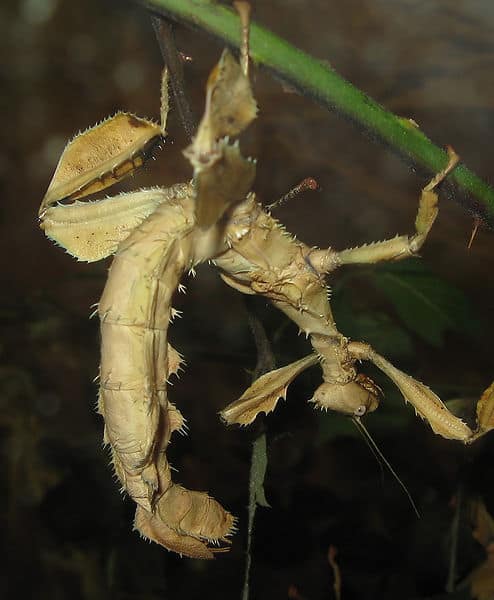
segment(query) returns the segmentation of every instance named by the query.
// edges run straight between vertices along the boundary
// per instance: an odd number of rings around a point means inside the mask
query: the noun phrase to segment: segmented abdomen
[[[114,260],[99,306],[102,342],[100,376],[100,411],[105,420],[105,441],[110,443],[115,470],[124,488],[137,503],[136,526],[141,533],[170,549],[188,555],[207,558],[213,553],[202,540],[221,540],[229,533],[234,520],[220,505],[203,493],[189,491],[173,483],[165,453],[172,431],[181,428],[184,420],[167,398],[167,380],[173,370],[176,356],[170,356],[167,333],[172,311],[171,301],[181,277],[193,260],[193,202],[189,195],[179,199],[162,204],[122,243]]]

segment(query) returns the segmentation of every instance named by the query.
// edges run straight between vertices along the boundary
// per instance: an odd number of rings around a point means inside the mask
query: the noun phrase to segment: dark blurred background
[[[224,428],[216,413],[247,387],[257,358],[243,297],[224,286],[211,267],[202,267],[178,303],[185,317],[173,326],[172,340],[189,362],[185,372],[170,393],[190,423],[189,437],[175,436],[169,453],[178,479],[190,487],[208,490],[241,519],[231,551],[210,563],[180,558],[142,540],[131,529],[133,505],[119,494],[102,442],[102,421],[95,413],[99,345],[97,319],[87,319],[104,286],[108,263],[80,264],[45,239],[37,224],[37,210],[65,144],[75,134],[121,108],[157,119],[161,59],[147,13],[127,1],[4,0],[0,5],[2,143],[0,147],[1,339],[0,343],[1,513],[1,598],[90,599],[240,598],[244,565],[251,431]],[[473,503],[481,501],[494,512],[492,436],[468,448],[436,437],[402,401],[390,384],[368,369],[385,391],[383,405],[365,424],[414,497],[422,516],[417,520],[401,488],[378,464],[360,436],[342,416],[316,414],[306,402],[319,382],[318,371],[310,371],[290,388],[287,401],[266,419],[269,463],[265,490],[272,508],[258,510],[253,556],[251,598],[332,599],[333,573],[327,559],[328,547],[337,547],[343,583],[343,599],[469,598],[474,567],[487,564],[485,549],[471,534],[479,524],[471,516]],[[415,120],[438,145],[451,144],[472,170],[490,181],[494,124],[494,4],[489,0],[275,0],[254,3],[254,19],[325,62],[396,114]],[[332,281],[335,315],[344,334],[370,342],[398,366],[428,384],[456,409],[468,412],[494,377],[492,348],[494,295],[492,232],[480,230],[470,250],[466,250],[473,220],[459,204],[446,197],[419,263],[342,270]],[[339,249],[412,231],[419,192],[429,175],[416,173],[385,147],[343,119],[281,85],[267,73],[253,69],[260,116],[242,139],[243,150],[259,159],[255,190],[265,203],[275,200],[306,176],[316,177],[322,190],[304,194],[279,209],[277,216],[305,242]],[[222,50],[220,44],[199,31],[177,28],[178,48],[193,59],[185,67],[188,93],[196,115],[201,114],[206,76]],[[170,184],[190,178],[190,169],[181,152],[187,142],[173,110],[164,151],[122,188]],[[266,328],[279,366],[302,356],[307,348],[292,325],[262,301],[248,305]],[[487,565],[483,599],[492,598],[494,573]]]

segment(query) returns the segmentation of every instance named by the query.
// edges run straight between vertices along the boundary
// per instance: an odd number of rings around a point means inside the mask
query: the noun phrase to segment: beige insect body
[[[168,343],[168,327],[174,315],[172,299],[184,274],[197,264],[212,259],[224,281],[239,292],[264,296],[292,320],[311,341],[313,354],[262,376],[238,399],[220,413],[226,423],[250,424],[260,412],[272,412],[294,378],[316,363],[320,366],[323,381],[310,400],[321,410],[336,410],[357,419],[378,407],[379,389],[370,379],[358,373],[356,364],[360,359],[374,362],[398,387],[404,396],[439,435],[469,443],[493,427],[494,393],[489,387],[478,405],[478,423],[475,432],[450,412],[435,394],[424,385],[394,367],[366,344],[350,341],[338,331],[331,311],[326,276],[341,265],[403,259],[419,252],[438,213],[436,188],[459,161],[451,150],[448,164],[421,192],[414,234],[342,251],[312,248],[296,239],[259,204],[250,190],[255,176],[255,161],[243,158],[237,145],[226,137],[240,134],[258,113],[247,75],[247,53],[244,47],[242,69],[227,50],[209,76],[204,115],[192,144],[184,151],[194,171],[193,183],[136,191],[95,202],[55,205],[58,201],[76,199],[104,189],[132,172],[144,160],[146,152],[164,133],[168,104],[166,70],[162,80],[161,126],[123,112],[76,137],[65,150],[40,208],[41,226],[47,235],[81,260],[94,261],[115,254],[98,310],[101,323],[100,410],[105,422],[104,440],[110,445],[115,470],[125,490],[137,504],[135,527],[145,536],[182,555],[210,559],[234,529],[234,518],[205,492],[189,491],[173,481],[166,453],[173,432],[183,428],[185,420],[168,398],[167,381],[180,368],[180,355]]]
[[[180,356],[168,343],[168,327],[176,312],[172,307],[172,298],[185,272],[223,252],[228,248],[223,215],[246,197],[255,175],[255,164],[241,156],[238,145],[223,139],[226,127],[231,134],[240,132],[253,117],[228,100],[231,96],[230,86],[250,93],[250,86],[230,54],[224,53],[219,74],[212,80],[207,113],[201,131],[208,131],[208,136],[198,136],[186,151],[195,171],[195,184],[178,184],[170,188],[145,189],[94,202],[52,206],[60,200],[77,198],[100,190],[121,179],[138,166],[148,145],[161,135],[165,125],[168,103],[166,70],[162,82],[162,125],[158,127],[147,120],[122,113],[79,135],[66,147],[40,209],[41,225],[47,235],[80,260],[93,261],[115,254],[98,310],[101,323],[101,352],[99,410],[105,421],[104,439],[111,449],[113,465],[124,489],[137,504],[135,526],[141,534],[180,554],[200,558],[211,558],[233,530],[234,518],[205,492],[190,491],[172,481],[166,451],[173,431],[184,429],[184,418],[168,399],[167,386],[170,376],[179,370]],[[203,210],[213,199],[215,217],[205,219]],[[245,101],[251,112],[256,106],[250,94]]]
[[[111,446],[115,470],[124,488],[137,503],[136,526],[142,534],[177,552],[203,558],[212,557],[213,551],[208,548],[208,541],[223,541],[232,531],[233,517],[205,493],[189,491],[174,483],[166,456],[166,450],[172,431],[183,428],[183,417],[167,398],[167,382],[171,374],[167,331],[172,317],[172,297],[184,273],[205,257],[196,255],[196,247],[206,248],[208,241],[216,237],[195,227],[193,190],[190,186],[183,186],[175,197],[160,205],[120,246],[112,265],[99,307],[101,326],[100,409],[105,421],[105,440]],[[215,254],[220,250],[213,241],[207,254]]]

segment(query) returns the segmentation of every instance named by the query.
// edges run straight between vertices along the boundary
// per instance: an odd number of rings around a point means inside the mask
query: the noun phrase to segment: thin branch
[[[452,594],[455,590],[457,575],[457,565],[458,543],[463,498],[463,492],[461,482],[457,489],[455,511],[451,527],[450,556],[447,582],[446,585],[446,592]]]
[[[249,494],[247,540],[246,557],[242,595],[242,600],[249,600],[250,592],[250,578],[252,562],[252,547],[256,509],[258,504],[267,506],[263,488],[265,473],[267,465],[267,443],[265,423],[262,416],[258,416],[255,426],[255,430],[251,456],[251,465],[249,477]],[[256,364],[252,379],[254,381],[265,373],[275,368],[275,361],[271,346],[262,323],[254,313],[254,304],[251,298],[245,297],[245,304],[248,314],[249,325],[255,342],[257,353]]]
[[[152,21],[164,63],[168,67],[170,82],[181,121],[187,137],[192,140],[196,127],[195,120],[186,94],[182,62],[182,60],[176,48],[172,26],[166,19],[157,16],[153,16]]]
[[[392,114],[340,76],[327,65],[296,48],[264,28],[253,22],[251,26],[250,43],[250,56],[254,62],[271,70],[281,79],[300,92],[311,96],[326,107],[339,110],[360,126],[370,131],[412,162],[432,172],[440,172],[449,161],[446,152],[434,144],[410,121]],[[241,28],[238,15],[228,7],[209,0],[137,0],[153,11],[190,26],[202,29],[232,46],[239,47],[241,38]],[[485,225],[494,228],[494,189],[468,169],[465,165],[460,164],[448,179],[463,191],[455,199]]]
[[[255,342],[257,353],[256,365],[253,376],[253,381],[275,368],[276,364],[273,352],[262,322],[259,319],[254,313],[250,306],[249,297],[245,297],[245,302],[248,312],[248,318],[249,326]]]

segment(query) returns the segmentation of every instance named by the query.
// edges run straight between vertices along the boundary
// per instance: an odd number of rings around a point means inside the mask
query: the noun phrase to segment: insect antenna
[[[277,200],[270,204],[266,206],[266,210],[270,212],[290,200],[294,198],[301,193],[310,190],[318,190],[319,186],[316,180],[311,177],[307,177],[281,197]]]
[[[369,432],[358,416],[351,419],[363,437],[366,443],[374,456],[378,460],[382,473],[382,467],[381,460],[388,469],[405,493],[417,517],[421,518],[419,511],[409,491],[404,483],[400,478],[390,463],[385,457],[379,448]]]

